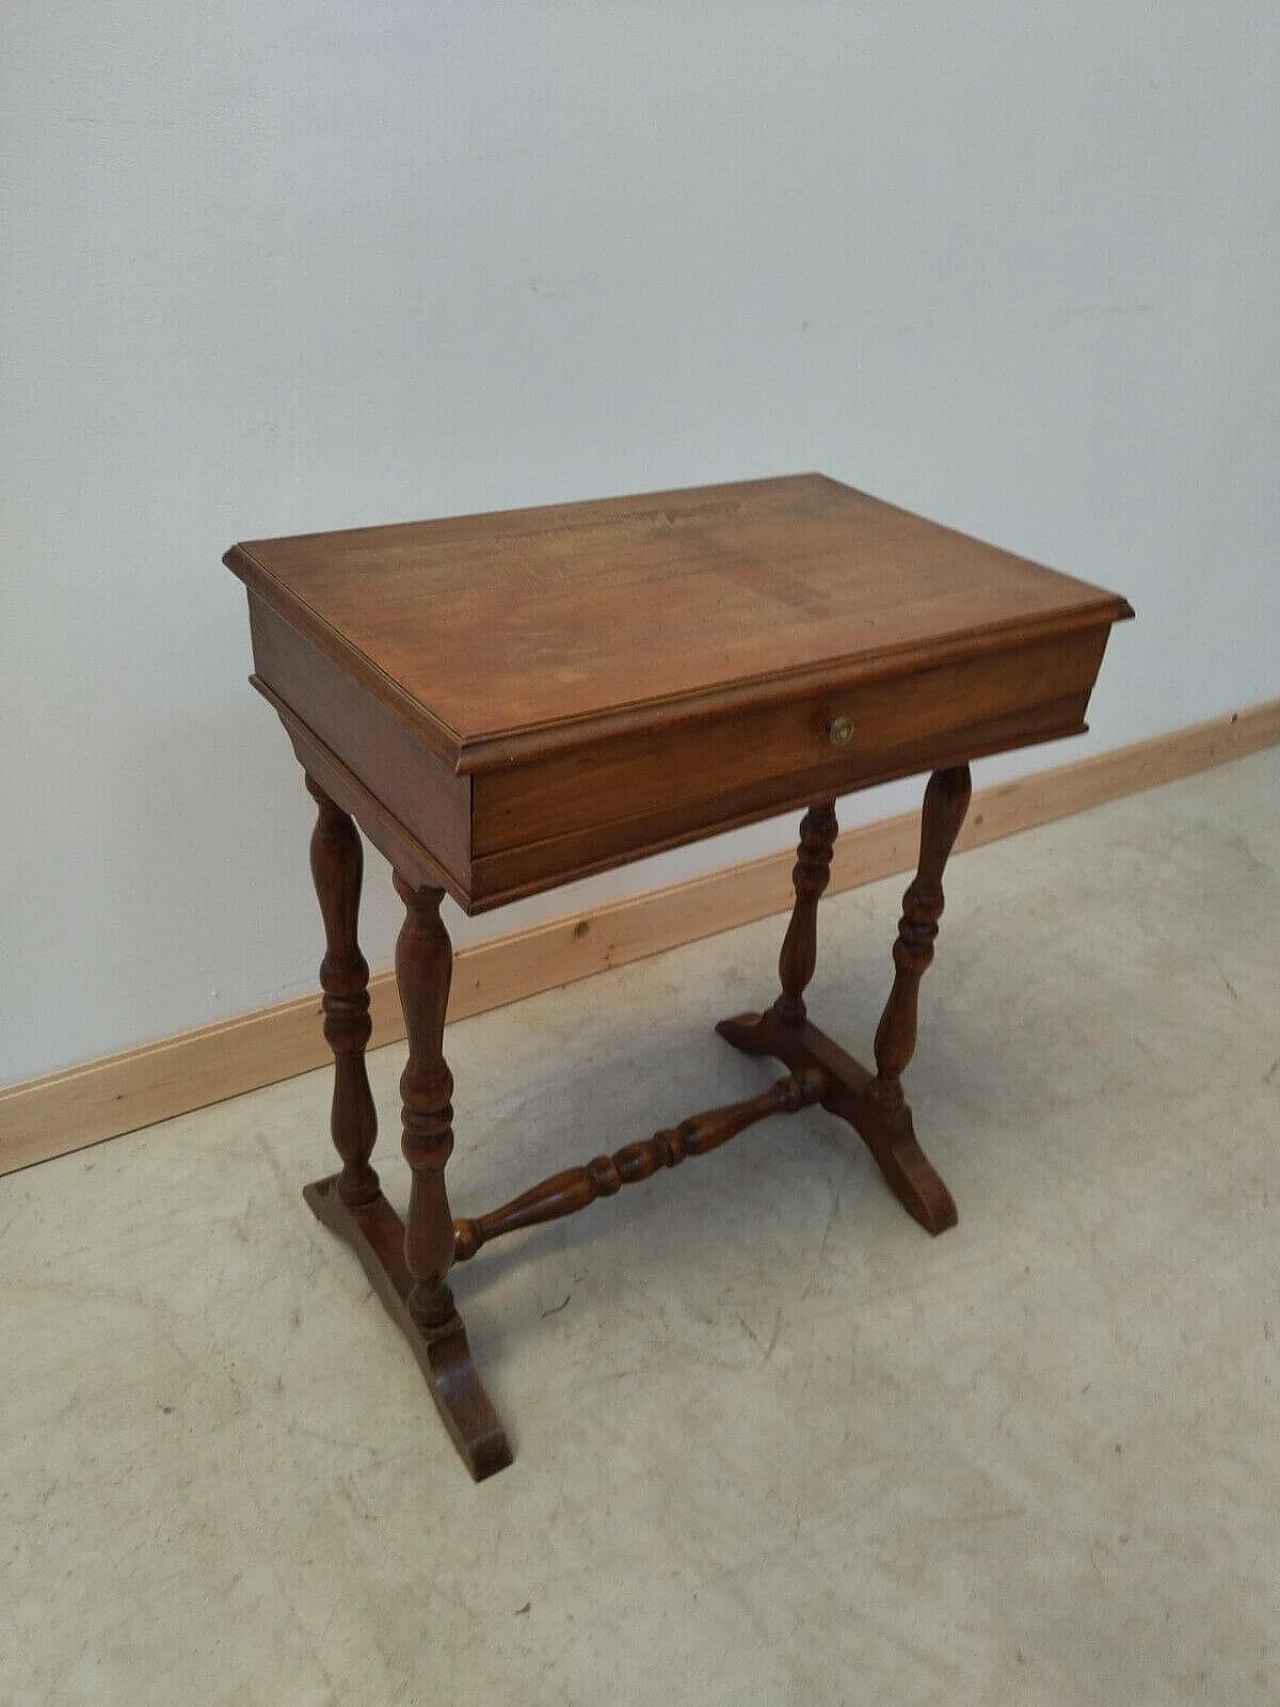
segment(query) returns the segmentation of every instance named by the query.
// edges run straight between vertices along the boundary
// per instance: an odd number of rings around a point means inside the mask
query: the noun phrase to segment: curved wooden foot
[[[461,1319],[457,1319],[457,1328],[425,1344],[426,1358],[418,1357],[447,1431],[475,1481],[481,1481],[512,1463],[513,1456],[505,1432],[477,1373]]]
[[[853,1126],[868,1147],[894,1195],[918,1223],[934,1236],[957,1224],[958,1215],[952,1195],[917,1143],[909,1107],[902,1101],[887,1107],[877,1093],[876,1077],[808,1021],[787,1022],[774,1013],[746,1014],[721,1022],[715,1030],[733,1046],[749,1054],[772,1056],[795,1072],[817,1066],[827,1077],[827,1088],[819,1099],[824,1107]]]
[[[409,1311],[408,1299],[415,1283],[405,1261],[405,1225],[381,1193],[367,1204],[348,1205],[339,1194],[337,1175],[304,1187],[303,1197],[319,1219],[353,1247],[376,1293],[409,1342],[450,1436],[474,1480],[480,1481],[512,1463],[512,1454],[503,1427],[477,1373],[460,1316],[453,1312],[450,1319],[432,1330],[421,1328]]]
[[[844,1108],[835,1096],[825,1105],[853,1125],[872,1153],[882,1173],[898,1201],[932,1237],[958,1224],[958,1212],[950,1191],[920,1147],[914,1132],[911,1110],[904,1104],[892,1112],[881,1111],[859,1098],[856,1108]]]

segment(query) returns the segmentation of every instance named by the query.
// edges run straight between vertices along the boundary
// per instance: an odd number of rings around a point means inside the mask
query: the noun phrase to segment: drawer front
[[[940,750],[953,754],[972,730],[974,753],[1044,738],[1045,708],[1076,700],[1080,719],[1099,667],[1108,632],[1104,627],[880,681],[840,686],[796,700],[585,744],[524,766],[479,774],[473,780],[473,854],[479,857],[626,822],[669,821],[672,815],[705,806],[708,824],[717,819],[717,802],[756,792],[785,794],[788,778],[841,794],[890,775],[932,768]]]

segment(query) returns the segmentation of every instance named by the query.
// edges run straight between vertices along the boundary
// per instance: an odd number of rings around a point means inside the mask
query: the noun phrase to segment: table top
[[[236,545],[225,560],[248,587],[256,685],[277,711],[307,772],[413,883],[441,883],[471,912],[724,829],[890,779],[1080,732],[1112,623],[1133,613],[1124,599],[939,526],[815,474],[626,498]]]
[[[1124,599],[884,503],[817,473],[582,503],[242,543],[224,561],[267,603],[424,735],[431,748],[465,771],[497,742],[508,759],[521,741],[641,715],[654,727],[732,697],[736,705],[758,704],[838,676],[844,683],[939,665],[989,646],[1005,647],[1131,616]]]

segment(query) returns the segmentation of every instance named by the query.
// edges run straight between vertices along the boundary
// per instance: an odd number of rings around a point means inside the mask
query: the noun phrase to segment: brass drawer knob
[[[843,746],[849,744],[852,740],[855,732],[853,722],[849,717],[842,715],[834,718],[830,723],[828,732],[831,743],[837,746]]]

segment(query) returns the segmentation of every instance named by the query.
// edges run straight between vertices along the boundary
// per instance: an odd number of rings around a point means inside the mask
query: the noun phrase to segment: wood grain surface
[[[233,547],[225,560],[248,585],[256,685],[278,712],[302,765],[408,880],[442,886],[472,913],[785,810],[885,781],[1080,732],[1112,623],[1132,614],[1124,600],[878,501],[817,474],[533,510],[274,540]]]
[[[485,744],[646,707],[651,721],[661,706],[677,716],[729,689],[775,697],[784,678],[819,688],[837,664],[844,675],[923,666],[987,644],[1111,622],[1131,613],[1123,599],[891,506],[816,473],[568,505],[244,543],[227,552],[227,565],[382,700],[418,722],[427,742],[465,768],[501,759]]]

